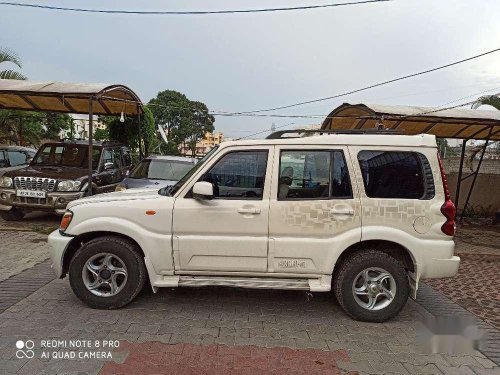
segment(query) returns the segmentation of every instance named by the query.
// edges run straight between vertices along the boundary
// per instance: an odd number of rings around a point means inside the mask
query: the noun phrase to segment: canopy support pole
[[[468,139],[464,139],[462,142],[462,147],[460,161],[458,179],[457,177],[457,182],[455,198],[455,206],[458,210],[459,204],[459,200],[461,185],[462,180],[463,166],[465,154],[466,146]]]
[[[137,106],[138,108],[137,114],[138,126],[138,131],[139,135],[138,139],[139,151],[139,157],[141,161],[143,158],[142,144],[141,140],[142,140],[141,121],[141,113],[139,109],[139,106]]]
[[[89,138],[88,161],[88,184],[87,188],[88,196],[92,196],[92,190],[93,160],[93,104],[94,98],[90,96],[89,103]]]
[[[468,192],[460,218],[459,222],[461,222],[466,212],[467,207],[473,190],[475,185],[476,180],[483,160],[485,152],[489,143],[490,138],[493,130],[493,126],[491,126],[489,130],[488,135],[483,146],[478,164],[478,165],[475,171],[464,178],[463,177],[462,181],[469,177],[473,176],[473,181],[472,179],[471,185]],[[472,160],[471,163],[472,165]]]

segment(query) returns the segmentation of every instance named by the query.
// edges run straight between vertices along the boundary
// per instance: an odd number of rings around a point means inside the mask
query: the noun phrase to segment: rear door
[[[335,262],[339,254],[351,244],[359,241],[361,237],[361,209],[356,189],[351,182],[353,172],[347,147],[337,146],[313,146],[309,148],[288,146],[278,146],[276,150],[273,173],[278,178],[273,178],[270,206],[269,272],[301,274],[331,274]]]
[[[437,191],[435,187],[436,183],[441,184],[436,148],[416,148],[391,146],[357,146],[351,148],[352,156],[355,167],[360,188],[360,196],[363,208],[363,240],[382,239],[387,236],[387,228],[391,229],[391,236],[408,234],[426,239],[443,237],[440,228],[444,221],[440,208],[444,201],[444,196],[441,190]]]

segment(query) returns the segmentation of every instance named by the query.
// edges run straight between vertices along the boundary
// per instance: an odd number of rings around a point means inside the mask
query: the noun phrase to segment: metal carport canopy
[[[424,133],[431,134],[441,138],[451,138],[488,140],[500,140],[500,111],[461,109],[456,108],[450,109],[442,109],[429,107],[381,105],[375,104],[352,104],[344,103],[332,111],[323,122],[321,128],[325,129],[346,130],[375,128],[377,123],[381,123],[385,128],[398,130],[407,135],[412,135]]]
[[[83,83],[39,82],[16,80],[0,80],[0,109],[32,110],[37,111],[55,112],[85,114],[89,114],[89,100],[93,98],[93,115],[118,115],[122,113],[130,115],[137,115],[142,111],[139,97],[130,89],[124,85],[97,83],[93,84]]]
[[[138,120],[138,130],[140,135],[140,116],[143,111],[139,97],[130,89],[124,85],[97,83],[92,84],[84,83],[39,82],[19,80],[0,80],[0,110],[4,109],[83,114],[89,114],[89,142],[88,163],[89,167],[88,186],[88,194],[92,196],[92,184],[89,182],[93,180],[92,159],[93,135],[93,115],[104,115],[117,116],[122,114],[137,116]],[[142,156],[141,146],[139,137],[139,151]]]

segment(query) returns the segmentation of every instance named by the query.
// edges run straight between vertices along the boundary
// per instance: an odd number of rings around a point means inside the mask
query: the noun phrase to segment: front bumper
[[[52,263],[52,267],[55,273],[57,278],[61,278],[63,275],[63,260],[64,254],[67,248],[73,237],[69,236],[65,236],[60,234],[59,230],[56,230],[48,236],[48,242],[51,247],[51,252],[50,252]]]
[[[0,188],[0,209],[4,210],[8,210],[12,207],[18,207],[23,209],[56,211],[56,213],[63,214],[68,203],[72,201],[83,197],[84,193],[83,191],[73,192],[47,192],[45,198],[35,198],[17,197],[15,189]]]

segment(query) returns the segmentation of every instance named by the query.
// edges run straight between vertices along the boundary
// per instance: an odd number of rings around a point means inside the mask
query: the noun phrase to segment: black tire
[[[13,207],[8,211],[0,211],[0,216],[3,220],[8,221],[18,221],[24,218],[25,214],[26,213],[22,210],[15,207]]]
[[[76,253],[72,259],[69,268],[69,278],[71,287],[76,296],[90,307],[98,309],[115,309],[120,308],[128,304],[137,296],[144,286],[147,274],[142,255],[135,245],[123,238],[112,236],[104,236],[92,240],[84,244]],[[96,295],[90,292],[85,285],[82,275],[82,271],[85,264],[91,257],[100,253],[110,253],[117,256],[122,260],[127,269],[128,276],[122,289],[116,295],[105,297]]]
[[[397,260],[384,252],[377,250],[362,250],[348,257],[338,266],[333,283],[335,296],[344,311],[353,318],[357,320],[371,322],[384,322],[396,316],[406,304],[410,290],[408,278],[407,274],[402,264]],[[396,292],[393,300],[387,306],[377,310],[370,310],[363,307],[357,303],[352,289],[355,279],[363,270],[374,267],[381,268],[389,273],[393,278],[396,284]]]

